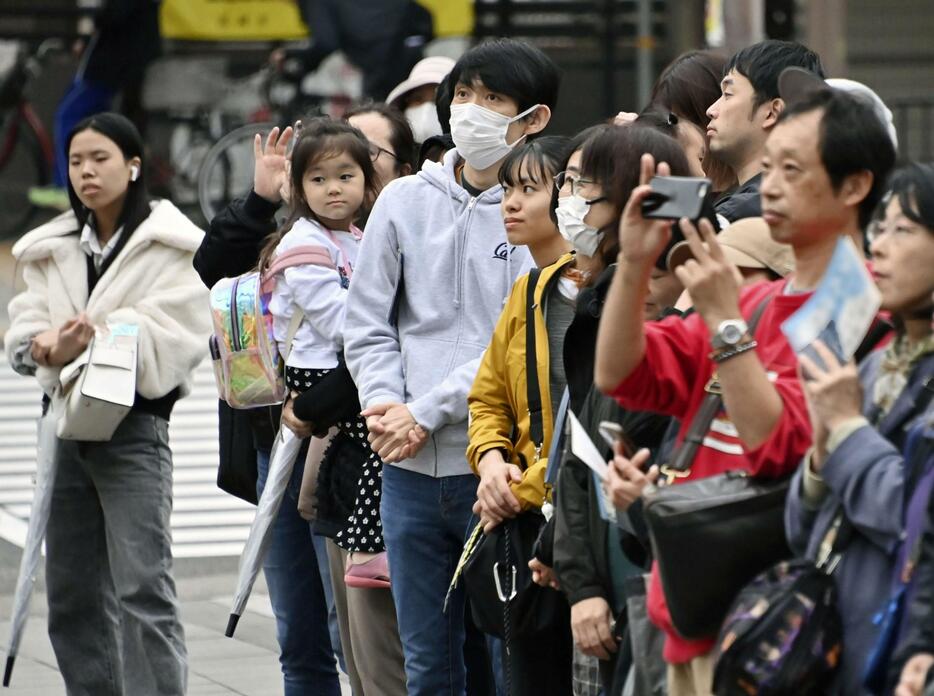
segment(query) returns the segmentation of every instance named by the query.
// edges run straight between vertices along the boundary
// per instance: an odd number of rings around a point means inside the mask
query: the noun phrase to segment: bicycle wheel
[[[252,186],[254,165],[253,152],[253,141],[257,133],[267,134],[276,124],[269,122],[244,125],[232,131],[219,140],[205,155],[198,176],[198,195],[200,207],[206,221],[210,223],[215,214],[227,206],[233,199],[246,195]]]
[[[203,162],[209,150],[213,147],[214,141],[211,135],[197,118],[183,117],[176,120],[171,130],[168,144],[169,150],[169,160],[172,170],[172,177],[170,182],[171,198],[176,205],[193,205],[198,203],[198,176]]]
[[[28,230],[31,221],[38,210],[29,200],[30,188],[48,185],[50,174],[49,167],[35,133],[17,113],[11,111],[0,118],[0,239],[7,239],[20,236]]]

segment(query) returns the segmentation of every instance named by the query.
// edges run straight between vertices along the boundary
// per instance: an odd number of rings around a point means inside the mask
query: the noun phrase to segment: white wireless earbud
[[[131,165],[130,170],[130,181],[135,181],[139,178],[140,170],[137,165]]]

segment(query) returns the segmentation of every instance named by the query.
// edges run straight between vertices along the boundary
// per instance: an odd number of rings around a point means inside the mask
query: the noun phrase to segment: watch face
[[[743,331],[741,327],[734,324],[729,324],[723,328],[721,335],[724,342],[730,345],[734,345],[738,343],[742,337]]]

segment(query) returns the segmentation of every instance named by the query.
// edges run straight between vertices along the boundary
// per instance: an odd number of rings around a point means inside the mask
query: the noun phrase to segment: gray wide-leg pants
[[[168,444],[168,422],[160,417],[133,411],[126,417],[108,443],[58,441],[58,464],[47,536],[46,574],[49,606],[48,631],[69,696],[183,696],[187,683],[187,654],[178,613],[172,569],[170,518],[172,503],[172,459]]]

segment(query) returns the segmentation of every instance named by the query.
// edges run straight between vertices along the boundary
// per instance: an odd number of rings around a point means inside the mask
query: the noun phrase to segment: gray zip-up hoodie
[[[507,242],[501,210],[502,188],[497,185],[474,198],[455,181],[454,168],[461,158],[454,149],[446,154],[443,164],[427,163],[418,174],[395,180],[382,191],[369,217],[348,296],[344,333],[345,357],[364,408],[387,402],[406,403],[417,422],[431,434],[428,442],[415,458],[395,464],[402,468],[438,478],[471,473],[465,458],[467,443],[467,396],[484,352],[514,280],[532,266],[526,247],[511,247]]]

